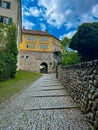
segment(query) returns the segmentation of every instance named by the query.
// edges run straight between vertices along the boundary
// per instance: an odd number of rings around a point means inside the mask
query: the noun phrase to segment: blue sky
[[[85,22],[97,22],[98,20],[98,0],[22,0],[22,25],[26,28],[24,29],[40,30],[45,31],[46,29],[50,33],[57,37],[57,38],[62,39],[66,36],[70,38],[74,35],[77,30],[78,26]]]

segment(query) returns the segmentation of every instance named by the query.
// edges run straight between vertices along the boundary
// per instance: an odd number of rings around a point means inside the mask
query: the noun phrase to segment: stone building
[[[22,16],[21,11],[21,0],[0,0],[0,23],[9,24],[10,26],[13,22],[16,26],[17,30],[17,39],[16,44],[17,42],[17,47],[19,50],[19,44],[21,41],[22,36],[21,33],[22,23],[22,19],[21,14]],[[17,62],[18,60],[17,65],[17,69],[19,69],[19,54],[17,57]]]
[[[59,62],[60,62],[60,53],[61,51],[60,40],[58,39],[54,36],[50,34],[46,31],[31,30],[23,29],[22,32],[22,42],[20,44],[20,48],[19,69],[24,70],[28,70],[33,71],[46,73],[49,72],[53,72],[55,69],[56,64]]]
[[[14,24],[16,25],[17,29],[17,45],[19,48],[19,44],[21,40],[21,28],[22,24],[20,23],[22,23],[21,12],[21,0],[0,0],[0,23],[9,24],[15,23]]]

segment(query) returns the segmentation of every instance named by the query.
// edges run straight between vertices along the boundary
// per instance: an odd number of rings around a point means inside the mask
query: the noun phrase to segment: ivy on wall
[[[10,25],[6,25],[1,23],[0,26],[0,81],[4,81],[11,78],[14,78],[16,73],[17,67],[17,57],[18,51],[16,41],[16,28],[14,24]]]

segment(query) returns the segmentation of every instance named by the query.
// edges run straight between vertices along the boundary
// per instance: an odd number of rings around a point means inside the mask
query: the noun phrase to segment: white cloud
[[[25,6],[23,6],[22,12],[23,16],[30,16],[39,17],[42,12],[41,9],[39,11],[37,7],[32,7],[28,8]]]
[[[25,10],[29,9],[28,8],[24,6],[24,8],[22,8],[22,27],[24,27],[26,29],[31,29],[36,25],[25,18],[26,14]],[[29,16],[29,14],[26,15]]]
[[[67,29],[67,30],[73,27],[73,24],[69,22],[70,23],[66,23],[65,26]]]
[[[94,22],[95,21],[92,14],[88,13],[89,14],[85,14],[81,16],[81,23],[90,22]]]
[[[72,38],[73,36],[77,31],[71,31],[65,34],[60,36],[59,38],[60,40],[64,39],[64,37]]]
[[[55,26],[59,28],[64,22],[64,14],[63,16],[62,11],[61,13],[59,9],[58,11],[59,6],[57,1],[56,3],[55,0],[50,0],[48,1],[44,0],[40,0],[39,2],[39,6],[44,7],[44,15],[43,16],[45,20],[46,18],[47,23],[51,25]]]
[[[35,16],[36,17],[40,16],[41,12],[42,11],[37,9],[39,8],[35,7],[30,7],[29,12],[31,16]]]
[[[69,30],[73,27],[78,28],[76,27],[85,22],[94,22],[95,20],[93,16],[97,17],[98,19],[98,0],[38,0],[37,2],[34,0],[22,0],[25,2],[23,3],[28,2],[24,5],[26,5],[26,6],[23,5],[22,13],[23,15],[23,26],[26,26],[27,28],[31,28],[37,25],[39,26],[40,24],[40,27],[43,31],[46,30],[46,25],[43,23],[45,22],[52,26],[53,27],[57,27],[55,28],[60,29],[60,27],[64,26],[65,32]],[[26,20],[24,20],[28,18],[28,15],[30,19],[30,15],[32,17],[38,18],[39,22],[40,23],[35,23],[35,24]],[[65,36],[72,37],[76,31],[70,31],[69,33],[65,34],[62,36],[60,36],[60,39],[64,38]],[[31,3],[28,8],[27,3],[28,3],[32,1],[32,2],[36,2],[34,6],[33,7]]]
[[[68,36],[66,37],[72,38],[73,36],[77,31],[71,31],[65,35]]]
[[[98,17],[98,4],[96,5],[92,8],[92,14],[96,17]]]
[[[72,11],[73,10],[69,9],[65,11],[65,16],[68,16],[72,14]]]
[[[91,14],[93,12],[97,17],[98,15],[98,11],[97,13],[98,6],[96,6],[94,5],[96,5],[97,2],[98,4],[98,1],[96,0],[89,0],[91,1],[87,0],[66,0],[66,3],[65,0],[39,0],[38,5],[43,8],[44,8],[43,16],[45,20],[46,20],[48,24],[52,25],[58,28],[60,28],[62,25],[71,21],[73,27],[74,26],[81,24],[84,21],[88,22],[92,20],[94,21],[94,19]],[[94,7],[95,6],[95,7],[94,8],[92,12],[91,12],[93,5]],[[83,17],[83,21],[82,19]]]
[[[46,29],[46,25],[42,23],[40,25],[42,31],[45,31]]]
[[[23,18],[22,25],[25,29],[32,29],[35,25],[35,24],[25,19],[24,20]]]

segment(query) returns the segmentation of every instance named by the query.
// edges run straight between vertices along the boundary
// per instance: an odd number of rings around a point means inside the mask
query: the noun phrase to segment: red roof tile
[[[43,35],[51,35],[46,31],[33,30],[22,29],[22,33],[30,34]]]

